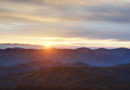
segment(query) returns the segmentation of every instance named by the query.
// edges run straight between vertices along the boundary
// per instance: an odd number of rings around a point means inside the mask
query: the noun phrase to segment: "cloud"
[[[93,0],[0,0],[3,1],[7,2],[20,3],[25,3],[23,4],[27,3],[30,4],[28,3],[33,4],[44,4],[59,5],[63,6],[66,5],[75,5],[73,6],[78,5],[95,5],[108,4],[112,4],[117,3],[118,4],[122,3],[126,3],[130,2],[130,0],[122,0],[124,1],[120,0],[108,0],[110,1],[106,0],[95,0],[97,1]]]
[[[20,20],[18,19],[22,20],[36,22],[57,22],[61,20],[58,18],[44,17],[37,16],[29,15],[20,14],[10,13],[4,13],[0,12],[0,18],[3,18],[3,16],[6,20],[6,18],[10,18],[16,20]]]
[[[0,44],[0,49],[13,48],[19,48],[32,49],[43,49],[43,46],[34,45],[26,44],[15,44],[17,43],[13,44],[9,43],[7,44]]]
[[[66,20],[75,21],[80,21],[84,20],[85,21],[89,20],[96,21],[103,21],[119,23],[130,23],[130,1],[128,0],[108,0],[110,1],[102,0],[65,0],[1,0],[0,8],[0,12],[16,13],[21,14],[32,14],[40,17],[61,18],[65,18]],[[11,17],[7,17],[5,18],[9,18]],[[36,21],[35,19],[34,21]],[[20,8],[21,7],[23,8]]]
[[[130,26],[130,0],[0,0],[0,24],[3,24],[7,23],[11,24],[9,27],[5,25],[1,25],[2,27],[0,30],[4,30],[0,35],[4,33],[4,37],[8,34],[26,36],[33,36],[38,37],[38,36],[42,37],[47,36],[55,37],[56,36],[61,37],[78,38],[102,39],[114,39],[122,41],[130,41],[130,30],[129,32]]]

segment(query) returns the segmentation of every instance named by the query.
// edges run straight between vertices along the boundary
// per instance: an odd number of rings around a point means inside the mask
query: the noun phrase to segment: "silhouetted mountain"
[[[42,50],[31,49],[13,48],[7,48],[9,49],[1,50],[0,51],[0,65],[3,66],[15,66],[20,64],[29,63],[34,61],[47,60],[52,60],[58,62],[67,63],[71,63],[82,62],[86,64],[88,64],[92,66],[113,66],[121,64],[125,64],[130,63],[130,49],[123,48],[113,49],[104,49],[102,48],[93,50],[88,48],[69,49],[60,49]]]

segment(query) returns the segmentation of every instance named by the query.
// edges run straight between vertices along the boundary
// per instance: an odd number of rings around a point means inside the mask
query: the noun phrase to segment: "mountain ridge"
[[[33,49],[15,48],[6,48],[8,49],[4,49],[0,50],[0,66],[13,66],[21,64],[28,63],[33,61],[46,60],[53,60],[58,62],[67,63],[84,62],[82,63],[88,64],[92,66],[97,66],[102,67],[109,66],[113,66],[117,65],[130,63],[130,49],[125,48],[109,49],[95,49],[95,50],[87,48],[68,49],[57,49],[55,48],[50,50],[42,49]]]

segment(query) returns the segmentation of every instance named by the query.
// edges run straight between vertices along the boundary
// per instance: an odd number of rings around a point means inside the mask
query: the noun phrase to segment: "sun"
[[[44,44],[44,45],[46,49],[48,49],[52,48],[53,44],[49,42],[47,43]]]

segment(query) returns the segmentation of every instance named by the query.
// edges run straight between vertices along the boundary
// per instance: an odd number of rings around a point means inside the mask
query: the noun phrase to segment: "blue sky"
[[[27,44],[46,45],[50,45],[54,47],[79,47],[83,46],[88,47],[126,47],[130,48],[130,0],[0,0],[0,42],[3,43],[18,43]]]

